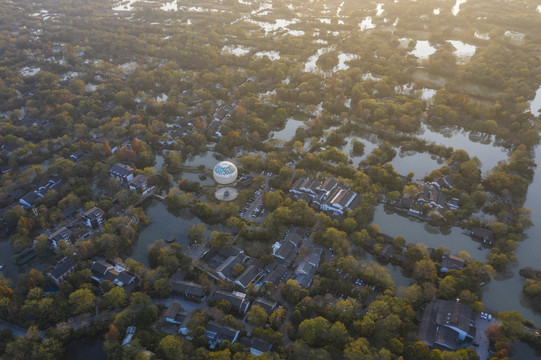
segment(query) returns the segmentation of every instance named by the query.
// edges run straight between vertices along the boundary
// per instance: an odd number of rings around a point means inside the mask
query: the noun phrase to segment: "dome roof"
[[[232,163],[228,161],[222,161],[215,166],[213,172],[213,176],[216,182],[220,184],[229,184],[235,181],[237,177],[238,173],[236,166]]]

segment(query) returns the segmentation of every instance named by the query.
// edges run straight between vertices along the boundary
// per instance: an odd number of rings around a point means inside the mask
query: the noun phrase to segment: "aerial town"
[[[541,359],[541,175],[536,164],[541,158],[540,136],[541,90],[541,5],[531,0],[381,0],[375,1],[193,0],[5,0],[0,9],[0,359],[145,359],[504,360]]]

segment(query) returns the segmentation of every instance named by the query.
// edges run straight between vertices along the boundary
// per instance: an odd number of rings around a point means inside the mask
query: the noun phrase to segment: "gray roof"
[[[84,217],[89,219],[92,220],[102,217],[105,214],[103,210],[97,207],[94,207],[88,210],[84,213],[83,214]]]
[[[110,172],[115,174],[116,175],[123,177],[133,173],[134,169],[127,165],[119,163],[116,164],[111,167]]]
[[[75,260],[72,259],[67,257],[62,258],[49,273],[53,278],[58,279],[62,277],[67,273],[69,273],[74,267],[75,269],[76,264]]]
[[[197,297],[201,297],[205,295],[205,290],[203,286],[199,284],[193,282],[185,281],[172,281],[171,284],[171,290],[176,293],[180,293]]]
[[[237,283],[241,286],[245,288],[249,285],[256,280],[260,273],[260,272],[259,268],[255,265],[252,264],[245,269],[243,273],[236,278],[235,281]]]

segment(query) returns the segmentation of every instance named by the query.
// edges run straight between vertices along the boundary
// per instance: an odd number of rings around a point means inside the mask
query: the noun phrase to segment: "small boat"
[[[0,264],[0,269],[1,271],[4,267],[5,266]]]

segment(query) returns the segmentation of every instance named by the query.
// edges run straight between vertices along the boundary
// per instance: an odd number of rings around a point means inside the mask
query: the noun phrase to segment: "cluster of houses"
[[[398,200],[394,205],[396,207],[406,211],[412,215],[421,215],[423,212],[423,205],[428,204],[430,205],[430,213],[441,217],[446,211],[458,209],[458,204],[459,200],[456,198],[448,198],[442,189],[452,189],[453,185],[452,176],[447,176],[436,179],[431,182],[422,182],[418,183],[418,193],[414,198],[404,197]]]
[[[97,258],[93,260],[93,264],[90,269],[92,275],[91,279],[97,284],[101,284],[106,280],[112,282],[114,285],[123,287],[127,293],[131,293],[135,288],[138,285],[136,276],[130,272],[120,260],[116,259],[111,261],[101,258]],[[58,288],[59,284],[70,274],[75,271],[77,263],[72,258],[64,257],[46,274]]]
[[[155,187],[149,187],[146,176],[142,174],[134,175],[135,170],[131,167],[122,163],[118,163],[113,165],[109,171],[110,177],[115,179],[125,186],[132,190],[136,191],[140,194],[145,195],[149,194]]]
[[[187,136],[193,132],[194,126],[191,121],[185,118],[180,118],[173,124],[167,124],[167,131],[163,134],[166,139],[158,141],[160,145],[164,146],[168,145],[169,146],[174,145],[175,141]]]
[[[240,337],[240,330],[224,324],[220,323],[220,318],[207,308],[201,310],[207,313],[210,319],[205,325],[205,331],[204,336],[212,350],[225,340],[232,344],[238,341],[250,350],[251,354],[258,355],[270,351],[272,345],[267,340],[255,337]],[[242,318],[245,316],[250,306],[259,306],[269,315],[277,309],[277,303],[260,297],[250,301],[245,293],[237,291],[228,291],[221,289],[217,289],[209,297],[214,304],[224,301],[228,303],[231,307],[231,311]],[[180,303],[176,302],[171,302],[161,317],[161,330],[167,332],[175,334],[189,335],[188,323],[192,315],[184,310]],[[172,294],[179,296],[191,301],[200,302],[207,300],[207,289],[200,285],[189,281],[184,281],[184,273],[180,270],[171,277],[170,282]]]
[[[276,285],[292,275],[302,286],[308,288],[311,284],[321,259],[322,249],[303,245],[307,239],[307,233],[299,228],[291,228],[285,235],[284,239],[274,244],[273,249],[274,261],[264,266],[259,260],[248,256],[242,250],[232,247],[227,249],[213,248],[206,251],[196,263],[199,267],[213,278],[226,280],[244,289],[253,286],[257,286],[268,283]],[[302,250],[303,255],[298,257]]]
[[[361,196],[355,192],[347,188],[340,186],[335,178],[327,178],[323,180],[317,180],[309,178],[299,177],[289,189],[289,194],[295,199],[301,199],[305,201],[314,208],[323,210],[331,215],[336,216],[342,215],[347,211],[352,211],[361,204]]]
[[[94,207],[86,211],[80,210],[74,212],[74,214],[68,215],[67,219],[72,220],[68,226],[63,226],[51,233],[47,235],[49,241],[53,247],[56,247],[60,241],[67,241],[75,243],[75,242],[83,240],[87,238],[94,233],[99,231],[104,221],[105,212],[101,209],[97,207]]]
[[[25,195],[18,199],[19,204],[20,204],[26,209],[32,208],[37,202],[37,200],[45,196],[48,192],[53,191],[57,191],[62,185],[62,180],[59,178],[54,178],[49,180],[46,184],[28,192]]]
[[[216,141],[224,135],[220,131],[222,125],[224,121],[230,118],[234,110],[238,106],[238,101],[234,101],[234,102],[224,105],[217,109],[209,123],[207,127],[207,134],[212,140]]]

